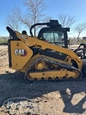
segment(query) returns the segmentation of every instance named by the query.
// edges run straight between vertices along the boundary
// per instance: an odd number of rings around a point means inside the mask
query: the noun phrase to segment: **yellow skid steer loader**
[[[27,35],[25,31],[24,31],[21,33],[17,31],[12,30],[10,27],[6,27],[8,31],[10,34],[10,38],[8,41],[8,45],[9,63],[9,67],[11,68],[25,73],[26,78],[29,80],[38,79],[38,80],[42,79],[42,78],[46,80],[50,78],[52,79],[56,79],[56,78],[60,79],[67,78],[65,79],[74,78],[78,78],[82,75],[81,74],[85,72],[86,65],[84,61],[73,51],[69,49],[68,48],[68,41],[67,32],[71,29],[67,28],[61,28],[63,27],[59,24],[58,20],[50,20],[50,22],[44,23],[38,23],[31,26],[30,31],[30,36]],[[33,36],[32,29],[37,26],[42,26],[43,24],[43,28],[41,28],[37,36],[38,37]]]

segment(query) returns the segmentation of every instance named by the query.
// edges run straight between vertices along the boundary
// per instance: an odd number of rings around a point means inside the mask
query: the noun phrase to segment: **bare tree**
[[[28,28],[32,27],[30,26],[36,23],[40,22],[46,19],[46,17],[43,12],[44,12],[45,6],[44,1],[42,0],[24,0],[24,5],[26,6],[27,10],[26,16],[25,14],[23,18],[21,15],[20,20],[21,22],[25,24]],[[34,28],[34,35],[36,35],[36,32],[38,28]]]
[[[72,26],[75,22],[75,16],[70,16],[66,14],[67,15],[63,14],[65,15],[62,14],[58,16],[58,19],[60,23],[62,26],[63,27],[68,27]]]
[[[6,20],[6,22],[11,28],[15,29],[18,29],[20,27],[20,23],[26,25],[26,27],[30,28],[33,24],[41,22],[43,22],[49,19],[49,17],[44,14],[45,4],[44,5],[44,0],[23,0],[23,5],[25,6],[26,10],[25,12],[22,12],[22,10],[16,7],[15,9],[14,7],[14,9],[10,15],[9,14]],[[34,29],[34,37],[36,34],[36,32],[38,28],[39,27],[35,28]]]
[[[20,27],[20,21],[18,19],[18,14],[20,14],[19,9],[15,7],[12,11],[11,14],[8,15],[5,21],[6,24],[14,30],[18,30]]]
[[[79,38],[81,33],[85,30],[86,30],[86,22],[78,24],[77,24],[75,28],[75,31],[78,33],[77,38],[78,40]]]

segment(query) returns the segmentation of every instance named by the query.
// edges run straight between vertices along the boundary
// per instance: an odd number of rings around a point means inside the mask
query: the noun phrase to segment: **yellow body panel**
[[[73,77],[73,78],[77,78],[76,73],[72,71],[68,71],[65,69],[64,71],[63,69],[59,71],[53,71],[39,72],[32,72],[28,74],[30,75],[26,77],[29,79],[33,79],[37,78],[39,80],[42,78],[46,79],[46,80],[50,78],[54,79],[57,78],[62,79],[65,75],[66,77],[67,79]],[[66,75],[67,75],[68,76],[66,76]]]
[[[63,48],[59,46],[53,45],[55,44],[51,44],[47,42],[37,39],[31,38],[33,37],[28,37],[28,38],[25,43],[29,46],[33,46],[37,45],[41,47],[42,50],[49,48],[50,49],[61,52],[62,53],[66,54],[73,58],[75,58],[79,61],[81,62],[81,58],[80,60],[78,57],[73,51],[66,48]]]
[[[28,37],[28,35],[22,34],[17,31],[15,31],[15,32],[17,36],[21,41],[25,42]]]
[[[53,44],[50,44],[50,43],[37,39],[33,39],[35,38],[28,37],[28,38],[25,43],[29,46],[33,46],[38,45],[40,47],[41,47],[42,50],[47,49],[47,48],[55,51],[63,53],[69,56],[69,58],[70,58],[76,61],[78,65],[78,67],[81,71],[82,67],[82,60],[80,59],[79,58],[73,51],[65,48],[59,47],[61,46],[57,46]]]
[[[10,46],[11,44],[11,58],[12,68],[15,69],[19,70],[23,68],[24,66],[28,61],[29,59],[30,61],[30,59],[33,54],[32,50],[26,45],[21,41],[11,41]],[[15,49],[16,50],[18,49],[22,50],[20,49],[26,50],[26,53],[28,53],[24,56],[20,55],[16,55],[15,53]]]
[[[29,47],[34,46],[35,47],[39,47],[43,50],[47,49],[47,48],[55,51],[63,53],[67,55],[68,55],[69,59],[71,60],[75,60],[77,62],[78,68],[79,69],[81,70],[82,69],[82,65],[83,61],[80,59],[79,58],[73,51],[66,48],[65,48],[58,46],[57,46],[53,44],[51,44],[47,42],[37,39],[34,37],[32,37],[25,35],[26,37],[25,41],[22,37],[21,39],[21,34],[18,33],[20,32],[16,32],[17,37],[21,40]],[[60,59],[60,61],[61,61],[61,60]],[[64,62],[65,64],[65,61]]]

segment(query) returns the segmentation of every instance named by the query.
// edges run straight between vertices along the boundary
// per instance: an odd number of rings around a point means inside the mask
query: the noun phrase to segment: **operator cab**
[[[56,29],[53,29],[49,28],[44,30],[47,30],[44,32],[41,32],[41,36],[38,38],[41,40],[45,40],[45,41],[50,43],[53,44],[60,46],[66,47],[65,46],[64,34],[65,33]],[[43,27],[42,31],[45,29]]]
[[[68,44],[67,31],[69,31],[69,28],[61,28],[63,27],[59,24],[58,20],[50,20],[50,22],[48,23],[39,23],[35,24],[30,28],[30,32],[31,36],[33,36],[32,32],[32,28],[33,28],[38,25],[46,25],[48,26],[43,28],[39,31],[38,35],[38,39],[48,42],[53,44],[67,48],[68,48]]]

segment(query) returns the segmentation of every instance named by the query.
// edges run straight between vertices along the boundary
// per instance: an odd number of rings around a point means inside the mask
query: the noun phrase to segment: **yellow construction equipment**
[[[10,34],[10,38],[8,41],[8,45],[9,63],[9,67],[25,73],[25,77],[29,80],[37,79],[39,80],[43,78],[46,80],[50,78],[52,79],[56,79],[56,78],[60,79],[67,78],[67,79],[72,78],[79,78],[84,71],[83,68],[86,66],[84,65],[83,64],[83,60],[79,58],[79,56],[73,51],[69,49],[68,48],[68,41],[67,32],[71,29],[67,28],[62,28],[62,27],[57,20],[50,20],[50,22],[46,23],[39,23],[32,25],[32,27],[30,29],[30,36],[27,35],[26,31],[24,31],[21,33],[17,31],[12,30],[10,27],[6,27],[8,31]],[[39,32],[37,36],[38,37],[34,37],[32,31],[32,29],[36,26],[40,26],[45,25]]]

